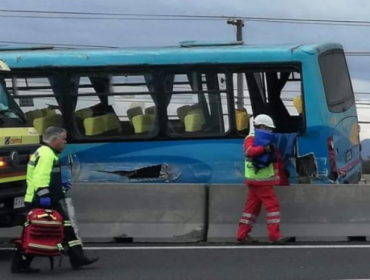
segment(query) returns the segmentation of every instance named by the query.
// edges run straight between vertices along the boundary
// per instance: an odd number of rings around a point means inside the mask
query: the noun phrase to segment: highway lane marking
[[[298,249],[370,249],[370,245],[262,245],[258,246],[254,245],[250,245],[216,246],[152,246],[147,246],[84,246],[84,250],[101,250],[108,251],[131,250],[250,250],[273,249],[277,250],[282,249],[287,250]],[[13,250],[13,248],[9,247],[0,248],[0,251],[6,251]],[[370,279],[351,279],[354,280],[370,280]]]

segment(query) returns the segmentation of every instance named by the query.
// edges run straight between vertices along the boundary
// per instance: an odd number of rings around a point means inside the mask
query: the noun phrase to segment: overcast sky
[[[211,21],[201,21],[179,20],[175,21],[113,20],[9,18],[2,16],[17,15],[8,13],[0,12],[0,41],[6,41],[63,44],[70,44],[116,46],[148,46],[175,45],[184,40],[235,40],[235,30],[223,20]],[[204,15],[260,17],[317,19],[350,20],[358,20],[369,21],[370,0],[362,0],[234,0],[137,0],[133,1],[123,0],[65,0],[61,1],[53,0],[0,0],[1,4],[0,9],[54,11],[96,12],[148,14]],[[341,26],[285,23],[263,22],[250,22],[246,21],[244,29],[244,41],[249,44],[276,44],[289,43],[298,44],[314,42],[333,41],[342,43],[346,51],[370,51],[370,26]],[[362,92],[370,92],[370,57],[347,57],[355,91]],[[359,109],[360,120],[370,121],[370,116],[365,115],[365,110]],[[363,99],[370,100],[370,94],[357,96],[357,99]]]

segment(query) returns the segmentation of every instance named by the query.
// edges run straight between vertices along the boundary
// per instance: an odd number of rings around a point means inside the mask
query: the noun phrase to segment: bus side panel
[[[92,182],[107,181],[128,183],[161,182],[188,183],[223,183],[236,184],[243,183],[244,175],[243,139],[202,140],[155,141],[124,142],[93,144],[68,144],[66,149],[62,156],[62,162],[66,163],[68,154],[72,155],[72,175],[64,168],[63,172],[65,177],[72,176],[74,181],[81,182]]]

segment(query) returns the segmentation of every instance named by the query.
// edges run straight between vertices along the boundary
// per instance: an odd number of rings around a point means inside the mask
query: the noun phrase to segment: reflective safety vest
[[[251,158],[246,158],[245,163],[245,181],[247,184],[256,185],[278,185],[280,184],[280,180],[279,171],[277,165],[277,163],[270,163],[269,166],[268,166],[264,168],[256,169],[253,164]],[[254,137],[253,133],[246,138],[253,137]]]
[[[49,195],[52,203],[58,203],[60,199],[64,198],[64,194],[62,184],[61,167],[59,161],[58,153],[49,146],[42,146],[32,155],[27,167],[27,189],[25,197],[25,202],[31,203],[36,201],[36,192],[40,191],[40,189],[44,189],[46,193],[50,193]]]
[[[270,163],[270,165],[268,167],[259,169],[258,170],[255,168],[250,160],[246,160],[245,163],[245,178],[251,180],[262,181],[265,179],[270,179],[275,177],[275,171],[273,163]]]

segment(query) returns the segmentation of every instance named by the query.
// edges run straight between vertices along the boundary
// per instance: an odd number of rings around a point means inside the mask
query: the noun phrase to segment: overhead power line
[[[1,17],[39,18],[56,19],[73,19],[96,20],[148,20],[152,21],[171,20],[224,20],[230,18],[242,19],[248,21],[256,21],[280,23],[308,24],[329,25],[360,26],[370,26],[370,21],[360,20],[345,20],[323,19],[285,18],[287,17],[260,17],[238,16],[214,15],[197,15],[175,14],[162,14],[140,13],[119,13],[97,12],[86,12],[64,11],[52,11],[30,10],[18,10],[0,9],[0,12],[10,14],[12,15],[2,15]],[[32,16],[26,15],[18,15],[21,14],[37,14]],[[46,15],[55,15],[53,16],[43,16]]]
[[[52,11],[30,10],[18,10],[0,9],[0,12],[15,13],[23,13],[46,14],[55,14],[78,15],[85,15],[108,16],[123,16],[152,17],[171,17],[194,18],[215,18],[226,19],[232,17],[234,18],[236,16],[212,15],[192,15],[170,14],[161,14],[139,13],[121,13],[99,12],[86,12],[64,11]]]
[[[214,18],[174,18],[159,18],[153,17],[155,18],[146,17],[148,18],[140,17],[78,17],[72,16],[74,17],[66,16],[33,16],[25,15],[27,16],[21,15],[0,15],[0,18],[19,18],[40,19],[59,19],[80,20],[113,20],[134,21],[218,21],[222,19]]]

